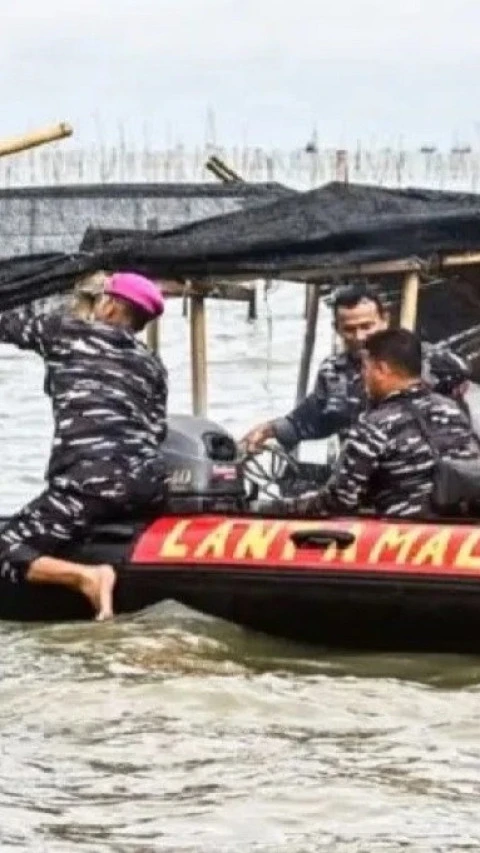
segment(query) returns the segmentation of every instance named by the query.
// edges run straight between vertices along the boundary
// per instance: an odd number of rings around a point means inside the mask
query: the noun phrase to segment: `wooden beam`
[[[418,272],[410,272],[406,274],[403,284],[400,309],[400,326],[410,331],[414,331],[416,327],[419,288],[420,282],[420,277]]]
[[[305,297],[305,303],[304,314],[305,318],[308,318],[313,294],[317,289],[315,284],[308,284],[306,288]]]
[[[320,293],[318,287],[311,286],[310,291],[310,298],[308,306],[308,312],[303,345],[301,355],[297,385],[296,398],[296,404],[300,403],[305,397],[307,390],[312,357],[315,344]]]
[[[190,330],[191,336],[191,359],[192,381],[192,407],[194,416],[205,416],[207,412],[207,361],[205,304],[203,296],[194,296],[191,300]]]
[[[254,287],[249,288],[250,292],[250,298],[248,308],[248,312],[247,317],[248,321],[253,321],[258,318],[257,303],[257,291],[255,285]]]
[[[405,259],[344,266],[329,265],[324,267],[308,269],[288,269],[270,273],[275,280],[285,281],[307,285],[315,282],[323,285],[326,291],[325,285],[339,279],[351,277],[400,276],[409,272],[423,272],[431,274],[452,273],[467,267],[480,266],[480,252],[447,256],[433,260]],[[235,273],[231,275],[222,274],[222,279],[232,282],[245,280],[245,274]],[[215,276],[210,275],[207,281],[216,282]]]
[[[480,252],[471,252],[462,254],[440,257],[430,261],[426,260],[422,261],[417,258],[396,260],[344,266],[331,266],[308,270],[287,270],[275,274],[275,278],[308,283],[312,280],[318,281],[331,280],[333,276],[337,277],[376,276],[397,275],[409,272],[431,272],[438,273],[442,271],[459,269],[467,266],[480,266]]]
[[[146,342],[148,347],[152,352],[157,353],[159,352],[159,341],[160,337],[159,332],[159,319],[154,319],[147,325],[146,332]]]
[[[166,296],[173,298],[188,298],[192,296],[199,296],[219,300],[235,301],[251,303],[252,299],[252,291],[255,291],[255,283],[244,283],[217,281],[211,280],[191,282],[186,283],[175,280],[158,279],[157,282]],[[75,284],[75,293],[80,294],[97,295],[102,292],[104,283],[109,274],[104,271],[99,271],[82,277]]]
[[[167,281],[161,280],[161,285],[163,293],[168,297],[188,298],[197,296],[200,297],[220,300],[235,301],[251,303],[252,299],[252,291],[255,285],[242,285],[237,283],[219,282],[200,281],[192,282],[187,285],[178,281],[169,280]]]
[[[456,255],[448,256],[440,260],[440,268],[459,267],[480,264],[480,252],[470,252]]]

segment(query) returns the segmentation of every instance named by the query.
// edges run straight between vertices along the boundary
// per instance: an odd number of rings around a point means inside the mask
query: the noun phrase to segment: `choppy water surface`
[[[104,853],[163,851],[248,851],[302,853],[317,851],[460,851],[479,850],[478,802],[480,791],[480,659],[432,656],[378,656],[334,654],[263,637],[166,603],[145,613],[107,625],[1,626],[0,691],[0,850]],[[217,307],[211,313],[211,414],[238,434],[259,417],[286,410],[293,397],[299,340],[301,303],[279,293],[272,301],[274,320],[270,327],[265,307],[256,326],[246,326],[243,307]],[[0,356],[3,512],[16,508],[40,487],[50,430],[48,407],[40,393],[42,370],[40,363],[3,347]],[[161,337],[170,372],[172,410],[187,409],[189,386],[186,333],[176,305]],[[330,337],[327,317],[320,345]]]

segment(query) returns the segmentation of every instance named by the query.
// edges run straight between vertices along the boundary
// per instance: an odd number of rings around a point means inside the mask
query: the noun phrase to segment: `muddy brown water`
[[[479,809],[480,781],[480,658],[347,654],[305,647],[259,635],[168,603],[109,625],[79,624],[50,626],[0,625],[0,850],[96,853],[218,851],[229,853],[315,853],[319,851],[463,851],[480,849]],[[286,411],[293,399],[301,324],[301,300],[284,288],[261,310],[262,320],[248,327],[242,306],[217,306],[210,312],[210,414],[239,435],[257,418]],[[3,346],[0,351],[2,467],[2,513],[12,511],[40,489],[52,423],[41,391],[43,368],[36,359]],[[189,399],[187,333],[176,305],[162,333],[162,347],[170,370],[171,410],[187,410]],[[330,340],[328,316],[323,318],[317,358]]]

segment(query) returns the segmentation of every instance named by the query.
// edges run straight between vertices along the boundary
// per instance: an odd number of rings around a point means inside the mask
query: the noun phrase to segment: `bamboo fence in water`
[[[480,191],[480,150],[457,146],[445,152],[429,147],[417,150],[385,148],[369,149],[359,146],[353,150],[322,148],[315,145],[291,151],[243,146],[227,147],[206,145],[189,148],[180,144],[165,150],[132,149],[120,144],[112,147],[96,145],[90,148],[79,148],[72,142],[51,145],[47,148],[37,149],[0,160],[0,186],[6,187],[104,183],[150,183],[211,181],[212,177],[204,167],[211,154],[217,154],[246,180],[253,182],[273,180],[298,189],[307,189],[334,180],[349,181],[395,187],[417,186],[473,192]]]

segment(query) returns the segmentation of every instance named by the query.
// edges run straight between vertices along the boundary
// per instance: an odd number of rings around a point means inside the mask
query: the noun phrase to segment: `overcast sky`
[[[58,120],[69,120],[75,128],[75,145],[118,140],[120,122],[128,139],[155,147],[182,140],[187,145],[204,142],[207,110],[214,110],[218,143],[290,147],[303,145],[316,125],[320,145],[354,145],[357,139],[368,145],[433,143],[443,147],[466,142],[480,145],[480,0],[240,0],[65,0],[20,0],[2,4],[0,33],[2,126],[3,137]]]

